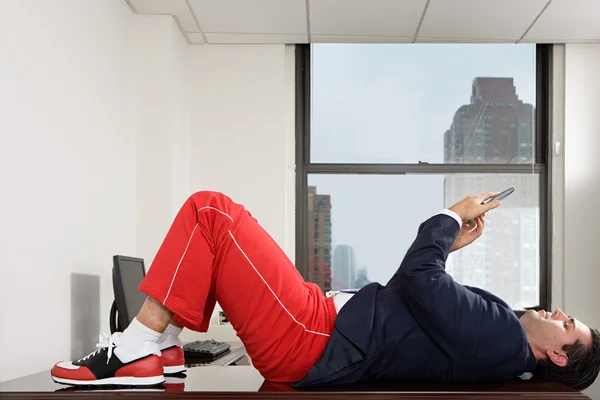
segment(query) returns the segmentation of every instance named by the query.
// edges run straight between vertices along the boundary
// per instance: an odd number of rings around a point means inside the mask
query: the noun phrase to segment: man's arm
[[[421,327],[450,357],[463,360],[467,359],[487,357],[504,353],[508,357],[520,349],[519,344],[503,339],[512,335],[522,335],[520,325],[513,312],[505,304],[487,300],[478,294],[457,283],[445,270],[445,262],[460,229],[460,221],[467,218],[448,213],[432,217],[421,225],[416,239],[408,251],[398,271],[390,283],[391,287],[397,287],[399,293]]]

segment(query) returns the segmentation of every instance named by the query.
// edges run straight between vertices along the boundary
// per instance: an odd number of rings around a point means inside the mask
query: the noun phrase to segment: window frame
[[[314,163],[310,162],[311,102],[311,44],[299,44],[295,50],[295,144],[296,178],[296,230],[295,249],[296,267],[304,278],[308,279],[308,218],[308,176],[312,174],[365,174],[386,175],[465,173],[538,173],[540,177],[539,193],[540,207],[539,245],[540,269],[540,304],[527,309],[550,309],[551,299],[551,281],[552,261],[551,257],[552,229],[552,205],[551,196],[552,158],[549,143],[551,137],[552,79],[552,44],[536,44],[536,90],[535,141],[536,151],[534,164],[466,164],[425,164],[389,163],[385,164],[369,163]],[[526,310],[514,310],[520,316]]]

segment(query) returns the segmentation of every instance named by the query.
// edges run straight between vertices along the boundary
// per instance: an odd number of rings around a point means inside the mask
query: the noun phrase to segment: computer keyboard
[[[214,357],[219,355],[225,352],[230,349],[231,345],[227,343],[215,341],[211,339],[209,340],[201,340],[188,343],[184,344],[183,347],[185,355],[191,356],[195,356]]]

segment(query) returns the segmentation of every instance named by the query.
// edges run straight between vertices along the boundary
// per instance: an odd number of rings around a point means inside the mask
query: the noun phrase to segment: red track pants
[[[326,345],[333,328],[336,315],[333,297],[326,298],[316,284],[305,282],[288,257],[244,207],[221,193],[203,191],[194,194],[185,202],[172,224],[145,278],[140,286],[140,290],[163,304],[175,314],[175,321],[189,329],[203,332],[207,331],[216,300],[220,304],[233,327],[244,344],[253,364],[267,380],[275,382],[290,382],[300,380],[318,360]]]

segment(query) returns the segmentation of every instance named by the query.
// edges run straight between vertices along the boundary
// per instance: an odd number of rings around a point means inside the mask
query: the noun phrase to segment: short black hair
[[[594,328],[590,328],[592,339],[592,344],[588,346],[578,339],[575,343],[563,346],[563,350],[567,353],[568,363],[565,367],[561,367],[555,364],[548,358],[538,361],[534,377],[561,382],[577,390],[583,390],[590,386],[598,376],[600,369],[600,332]]]

